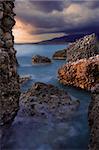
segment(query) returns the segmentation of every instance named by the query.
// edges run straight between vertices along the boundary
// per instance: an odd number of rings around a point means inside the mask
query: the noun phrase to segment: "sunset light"
[[[13,30],[13,32],[15,39],[15,43],[30,43],[34,42],[32,43],[39,42],[45,40],[51,39],[56,37],[60,37],[66,35],[63,33],[57,33],[43,34],[36,34],[36,29],[33,25],[29,24],[26,23],[21,21],[20,19],[16,18],[16,24]]]

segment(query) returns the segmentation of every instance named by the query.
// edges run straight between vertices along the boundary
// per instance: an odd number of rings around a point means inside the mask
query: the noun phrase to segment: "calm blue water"
[[[18,71],[20,75],[29,75],[31,76],[33,81],[36,82],[36,81],[40,81],[48,83],[48,82],[51,83],[55,82],[55,81],[57,78],[57,72],[58,68],[66,61],[54,61],[53,59],[52,64],[38,65],[32,65],[32,56],[38,54],[44,56],[49,56],[47,57],[52,58],[52,56],[57,49],[59,50],[64,48],[65,47],[67,46],[65,45],[57,45],[59,46],[53,45],[55,46],[51,45],[50,46],[48,45],[37,45],[39,46],[35,45],[21,45],[19,46],[15,46],[15,47],[17,50],[17,56],[20,66],[18,70]]]
[[[20,117],[20,114],[18,114],[14,121],[12,125],[7,132],[5,138],[5,143],[4,148],[8,150],[86,150],[88,149],[89,133],[89,129],[87,119],[88,106],[90,99],[90,93],[71,87],[65,87],[59,84],[57,80],[57,71],[60,66],[66,62],[64,61],[58,61],[52,60],[52,64],[44,65],[32,65],[32,61],[31,60],[33,55],[37,54],[47,56],[51,58],[52,58],[53,53],[58,50],[62,49],[66,47],[66,45],[15,45],[15,47],[17,51],[17,55],[18,61],[20,65],[18,69],[19,74],[22,75],[30,75],[32,79],[26,85],[22,87],[22,90],[25,90],[29,88],[33,83],[34,82],[39,81],[47,83],[51,83],[65,90],[71,95],[80,100],[80,107],[78,111],[75,114],[74,118],[71,119],[66,121],[60,122],[45,122],[41,120],[36,120],[30,117],[26,117],[24,118]]]

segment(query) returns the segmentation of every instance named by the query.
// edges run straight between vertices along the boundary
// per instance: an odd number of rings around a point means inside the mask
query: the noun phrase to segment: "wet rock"
[[[22,112],[25,116],[26,115],[37,117],[41,117],[45,119],[53,118],[56,119],[64,119],[68,118],[72,115],[73,115],[75,111],[76,111],[79,106],[79,102],[78,100],[72,101],[72,100],[68,94],[63,90],[61,90],[56,87],[52,85],[38,82],[34,84],[33,84],[31,88],[26,92],[21,95],[20,101],[23,109]]]
[[[16,52],[14,48],[14,44],[12,32],[12,28],[15,22],[14,18],[12,17],[14,13],[13,14],[13,9],[14,5],[13,0],[7,1],[1,0],[0,3],[0,18],[2,21],[0,20],[0,126],[1,126],[10,122],[13,120],[19,108],[19,99],[20,95],[19,82],[19,78],[16,70]],[[2,15],[3,13],[3,17]]]
[[[60,50],[54,53],[53,58],[53,59],[58,60],[66,60],[66,49],[62,50]]]
[[[89,115],[88,113],[89,120],[89,124],[91,132],[90,133],[90,142],[89,149],[92,150],[98,150],[99,148],[99,82],[92,90],[92,98],[89,108]]]
[[[31,81],[31,76],[24,76],[20,77],[19,81],[20,85],[27,83],[30,79]]]
[[[72,61],[70,62],[72,62],[76,61],[80,59],[87,58],[88,60],[88,58],[98,54],[98,50],[97,39],[94,33],[90,35],[88,35],[80,39],[75,42],[70,44],[66,51],[67,59],[68,62]]]
[[[48,57],[37,55],[32,57],[32,62],[33,64],[44,63],[51,63],[51,61]]]
[[[72,63],[71,62],[62,66],[58,71],[58,76],[60,83],[64,84],[65,85],[70,85],[82,88],[82,89],[91,90],[91,88],[93,88],[98,82],[99,84],[99,55],[96,56],[92,57],[91,57],[88,59],[82,59]]]

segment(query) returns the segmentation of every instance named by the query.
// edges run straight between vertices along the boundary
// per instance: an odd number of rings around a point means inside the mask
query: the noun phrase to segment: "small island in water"
[[[96,8],[98,11],[98,2],[81,2],[82,6],[79,2],[71,2],[69,3],[61,1],[40,1],[36,2],[29,1],[25,2],[12,1],[14,0],[6,1],[2,0],[0,3],[0,146],[2,150],[75,150],[98,150],[99,148],[99,104],[99,35],[97,27],[97,24],[93,24],[89,23],[90,17],[86,18],[86,22],[80,26],[79,26],[88,11],[96,13]],[[81,11],[85,8],[85,14]],[[78,18],[78,12],[75,11],[78,10],[80,15]],[[71,26],[71,17],[73,21]],[[93,20],[94,23],[99,21]],[[15,13],[13,9],[15,5]],[[15,24],[15,29],[12,28]],[[16,12],[16,19],[14,17]],[[77,22],[78,20],[78,25],[76,28]],[[14,34],[12,36],[12,29]]]

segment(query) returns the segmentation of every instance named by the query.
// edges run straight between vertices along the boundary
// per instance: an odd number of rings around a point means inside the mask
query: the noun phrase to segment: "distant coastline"
[[[27,44],[38,45],[52,45],[56,44],[57,45],[66,44],[67,42],[67,44],[75,41],[76,40],[80,39],[81,38],[86,35],[89,35],[87,33],[85,34],[74,34],[68,35],[61,37],[51,39],[44,41],[36,42],[32,42],[28,43],[30,42],[26,43],[15,43],[15,45],[23,45]],[[99,40],[99,35],[97,32],[96,35]]]
[[[26,43],[14,43],[17,45],[21,45],[25,44],[23,45],[27,44],[40,45],[54,45],[54,44],[58,45],[65,44],[70,42],[74,42],[76,38],[77,39],[78,39],[84,36],[82,35],[77,36],[79,35],[75,36],[76,35],[68,35],[70,36],[65,36],[51,39],[43,41],[37,42],[32,42],[28,43],[30,42]]]

